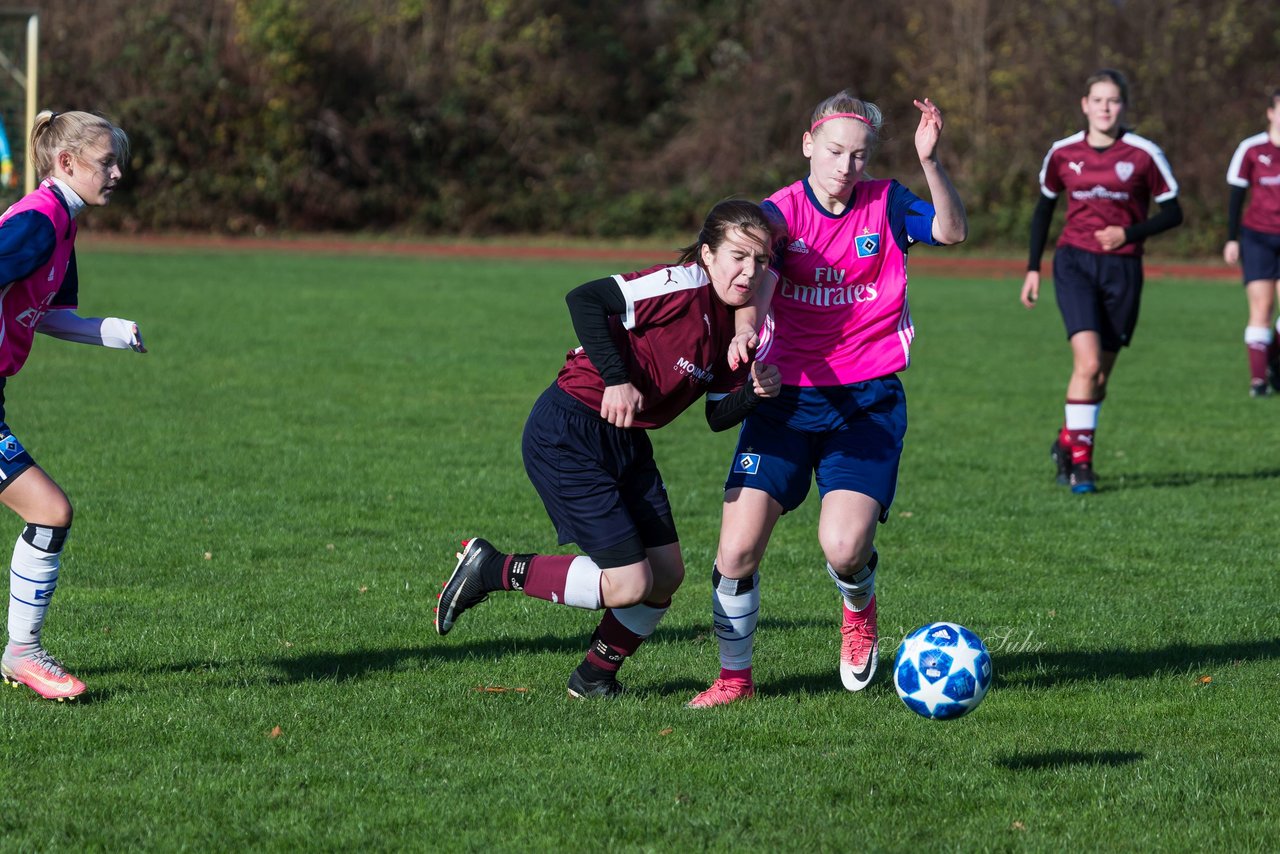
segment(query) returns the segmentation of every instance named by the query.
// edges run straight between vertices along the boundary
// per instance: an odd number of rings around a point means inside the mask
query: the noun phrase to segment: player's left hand
[[[741,365],[745,364],[751,360],[759,344],[759,337],[755,332],[750,330],[737,333],[730,343],[727,356],[730,369],[735,370]]]
[[[142,339],[138,325],[135,323],[131,323],[131,338],[129,344],[131,350],[140,353],[146,353],[147,351]]]
[[[1126,241],[1124,227],[1113,225],[1093,232],[1095,237],[1103,251],[1113,251],[1124,245]]]
[[[928,97],[922,101],[917,99],[912,102],[921,113],[920,121],[915,134],[915,144],[920,161],[933,161],[944,123],[941,111]]]
[[[138,326],[134,321],[116,317],[107,317],[102,319],[100,330],[103,346],[116,349],[130,349],[139,353],[147,353]]]
[[[779,369],[775,365],[756,362],[751,366],[751,374],[753,382],[753,392],[760,397],[775,397],[780,393],[781,382]]]

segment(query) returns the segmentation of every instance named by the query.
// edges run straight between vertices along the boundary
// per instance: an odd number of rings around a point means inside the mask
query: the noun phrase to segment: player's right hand
[[[1235,265],[1239,260],[1239,241],[1231,240],[1224,245],[1223,254],[1224,261],[1229,265]]]
[[[630,428],[633,424],[636,416],[644,407],[644,397],[632,383],[626,383],[619,385],[606,386],[602,400],[600,414],[610,424],[619,428]]]
[[[1040,273],[1037,271],[1027,271],[1021,293],[1021,302],[1026,308],[1031,309],[1035,307],[1038,297],[1040,281]]]
[[[750,362],[759,344],[759,336],[753,331],[749,330],[737,333],[730,343],[728,351],[728,363],[731,370],[736,370],[739,366]]]

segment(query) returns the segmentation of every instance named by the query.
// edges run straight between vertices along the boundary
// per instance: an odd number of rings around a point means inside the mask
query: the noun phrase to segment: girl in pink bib
[[[42,180],[38,188],[0,215],[0,502],[25,520],[25,527],[15,544],[11,565],[7,644],[0,660],[0,672],[6,681],[27,686],[45,699],[70,700],[85,691],[85,685],[44,649],[40,638],[45,616],[57,585],[61,552],[72,522],[72,507],[65,493],[36,463],[8,427],[4,413],[3,383],[21,369],[29,355],[36,332],[81,343],[145,352],[136,323],[119,318],[87,318],[77,315],[78,277],[74,247],[77,214],[88,205],[106,206],[120,178],[122,165],[128,159],[128,140],[124,132],[102,117],[83,112],[54,113],[46,110],[36,117],[28,151]]]
[[[896,373],[908,367],[914,331],[907,301],[907,251],[914,243],[955,244],[967,237],[967,219],[958,195],[935,155],[943,125],[941,111],[927,99],[914,102],[921,115],[914,141],[933,204],[920,199],[895,180],[868,180],[864,172],[879,139],[882,117],[878,107],[842,92],[817,106],[801,143],[810,174],[770,196],[764,205],[783,237],[775,261],[779,274],[757,359],[777,366],[784,386],[776,398],[763,402],[744,422],[726,486],[720,541],[712,575],[714,624],[719,644],[721,672],[711,687],[689,702],[691,708],[713,707],[752,696],[751,662],[760,601],[759,566],[777,519],[802,503],[815,477],[822,500],[818,538],[842,602],[840,674],[845,688],[856,692],[870,683],[879,659],[874,581],[877,557],[873,542],[877,524],[885,518],[893,497],[906,422],[905,398]]]

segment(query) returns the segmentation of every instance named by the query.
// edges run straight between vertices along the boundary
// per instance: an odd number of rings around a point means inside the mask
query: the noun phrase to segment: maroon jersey
[[[743,386],[748,373],[746,365],[731,373],[727,360],[728,346],[735,333],[734,311],[717,298],[703,269],[696,264],[677,266],[660,266],[633,273],[614,275],[626,301],[626,314],[609,318],[612,335],[625,361],[630,382],[644,395],[644,408],[635,416],[634,427],[652,429],[667,425],[705,393],[727,393]],[[598,412],[603,399],[604,382],[581,346],[569,352],[557,380],[561,389]]]
[[[1227,180],[1229,184],[1249,190],[1248,201],[1241,224],[1252,230],[1280,235],[1280,147],[1272,143],[1267,131],[1241,141],[1228,167]]]
[[[1087,144],[1085,131],[1054,143],[1046,156],[1040,174],[1042,194],[1055,199],[1064,192],[1067,197],[1066,221],[1057,245],[1073,247],[1092,252],[1103,252],[1093,233],[1108,226],[1127,227],[1146,220],[1152,200],[1158,203],[1177,197],[1178,186],[1161,148],[1145,138],[1126,131],[1110,146],[1100,151]],[[1142,241],[1133,241],[1108,254],[1142,255]]]

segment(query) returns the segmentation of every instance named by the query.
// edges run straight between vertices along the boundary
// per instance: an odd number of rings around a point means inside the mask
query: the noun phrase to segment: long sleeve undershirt
[[[1247,188],[1233,185],[1230,190],[1228,205],[1227,236],[1228,241],[1238,241],[1242,213],[1247,192]]]
[[[607,386],[624,384],[630,382],[624,359],[611,333],[608,317],[625,314],[626,300],[618,283],[612,277],[590,281],[570,291],[566,298],[573,327],[583,350]],[[754,393],[754,384],[749,380],[744,386],[736,391],[715,399],[708,397],[705,410],[707,421],[713,431],[719,432],[739,424],[762,399]]]

